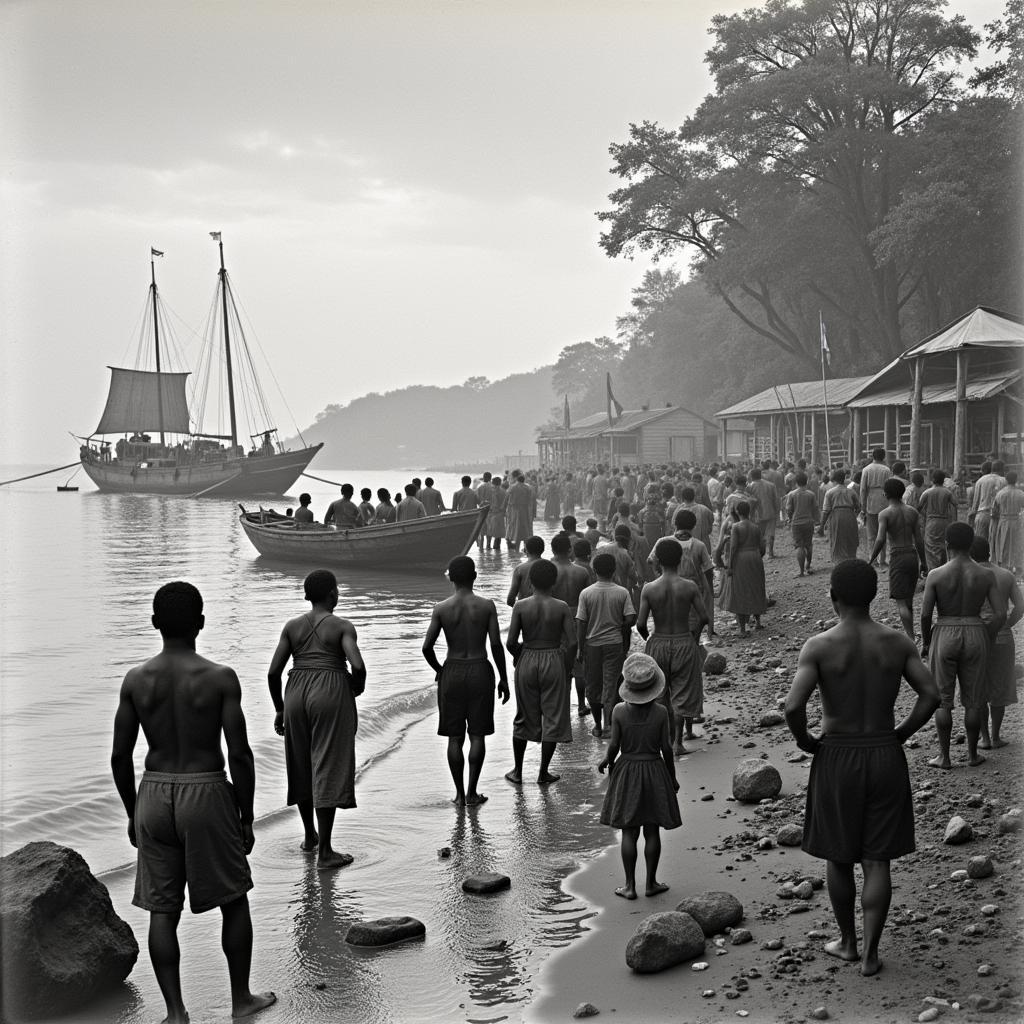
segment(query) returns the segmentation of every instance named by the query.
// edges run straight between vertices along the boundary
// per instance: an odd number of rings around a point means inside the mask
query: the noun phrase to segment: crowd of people
[[[572,741],[572,694],[579,717],[591,717],[593,737],[608,743],[597,769],[610,774],[600,821],[620,830],[624,881],[615,894],[634,901],[639,838],[643,833],[648,897],[668,888],[658,877],[662,830],[680,826],[677,765],[703,719],[705,642],[716,638],[715,608],[735,615],[734,641],[760,628],[770,605],[764,561],[776,557],[777,532],[788,526],[799,578],[815,573],[815,537],[828,533],[836,625],[805,643],[784,711],[798,746],[812,754],[803,850],[828,862],[827,883],[841,936],[824,949],[874,975],[891,892],[889,863],[914,849],[913,806],[903,743],[935,716],[938,753],[929,764],[951,770],[950,746],[956,693],[964,710],[968,767],[984,763],[980,750],[999,748],[1005,707],[1017,702],[1013,627],[1024,615],[1020,519],[1024,494],[998,460],[988,462],[961,506],[937,469],[927,490],[922,476],[877,450],[867,466],[826,473],[805,463],[560,469],[463,478],[449,509],[490,508],[477,557],[525,549],[512,568],[506,601],[513,611],[504,644],[494,601],[474,593],[476,562],[466,555],[453,558],[446,569],[453,594],[433,607],[421,649],[437,683],[438,734],[444,737],[457,806],[478,807],[489,798],[478,788],[497,701],[516,700],[508,783],[522,787],[529,744],[539,745],[538,786],[560,781],[551,764],[558,745]],[[112,768],[128,818],[128,839],[139,849],[135,903],[151,914],[150,951],[171,1022],[187,1020],[180,989],[176,932],[187,882],[193,912],[221,907],[235,1017],[257,1012],[275,999],[249,990],[252,931],[246,894],[252,884],[246,857],[253,847],[254,773],[236,675],[196,654],[203,598],[192,584],[175,581],[156,592],[152,623],[162,633],[163,651],[126,675],[116,716]],[[335,575],[321,568],[303,581],[310,611],[285,623],[267,673],[276,732],[284,738],[289,804],[297,806],[303,830],[302,847],[325,873],[352,862],[331,842],[336,810],[355,806],[356,702],[367,680],[354,626],[335,614],[339,593]],[[323,518],[339,530],[444,513],[443,498],[428,478],[410,481],[397,505],[383,489],[377,506],[347,483]],[[879,585],[874,563],[886,568],[902,631],[873,622],[869,609]],[[864,864],[862,954],[854,925],[854,863]],[[149,744],[143,778],[136,789],[133,754],[140,726]],[[897,725],[894,708],[904,679],[917,697],[909,714]],[[818,690],[823,710],[820,735],[808,733],[806,705]],[[538,519],[558,527],[547,541],[532,531]],[[306,494],[295,520],[313,522]],[[919,624],[912,607],[924,576]]]

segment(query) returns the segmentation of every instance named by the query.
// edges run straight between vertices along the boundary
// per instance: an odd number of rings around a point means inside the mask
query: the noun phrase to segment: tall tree
[[[717,87],[678,131],[650,122],[630,126],[629,140],[612,146],[613,172],[628,183],[610,195],[613,208],[598,215],[607,226],[600,243],[611,257],[639,248],[661,256],[687,247],[697,270],[745,325],[789,354],[813,363],[817,357],[817,308],[845,321],[851,342],[873,338],[882,356],[902,350],[901,313],[917,285],[904,266],[878,260],[871,237],[897,203],[905,141],[925,114],[958,96],[957,62],[974,54],[978,38],[961,17],[943,18],[941,0],[770,0],[761,8],[712,19],[715,44],[705,56]]]
[[[593,340],[576,343],[562,348],[553,370],[552,387],[556,395],[568,395],[573,414],[587,414],[604,407],[605,374],[615,370],[624,349],[623,344],[603,336]],[[561,406],[556,416],[561,419]]]

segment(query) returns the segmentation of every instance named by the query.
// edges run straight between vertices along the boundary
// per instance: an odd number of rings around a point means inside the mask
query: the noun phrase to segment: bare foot
[[[484,803],[488,800],[488,796],[478,793],[467,794],[465,802],[467,806],[477,806]]]
[[[602,739],[607,739],[611,737],[611,731],[610,727],[608,728],[603,728],[600,735]]]
[[[993,749],[992,741],[986,737],[979,740],[978,747],[980,749],[988,750]]]
[[[691,730],[684,731],[683,738],[686,740],[695,740],[697,737],[695,733]]]
[[[675,756],[686,756],[689,752],[682,743],[676,743],[673,747],[673,752]]]
[[[350,855],[345,853],[341,853],[332,850],[329,854],[320,854],[317,861],[317,872],[325,872],[335,870],[345,867],[352,863],[354,858]]]
[[[504,778],[508,781],[516,785],[522,785],[522,777],[520,772],[514,769],[504,774]]]
[[[615,889],[614,891],[616,895],[628,900],[634,900],[638,898],[634,886],[623,886]]]
[[[991,748],[984,748],[987,749],[998,749],[1007,746],[1010,742],[998,737],[992,739],[991,744]]]
[[[539,775],[537,780],[539,785],[548,785],[559,780],[560,776],[549,772],[544,772]]]
[[[319,840],[318,834],[315,831],[306,835],[303,841],[300,845],[300,850],[309,853],[314,852],[317,848]]]
[[[669,885],[664,883],[656,882],[647,885],[645,892],[646,897],[654,896],[666,891],[669,889]]]
[[[952,767],[950,760],[947,756],[938,755],[927,762],[929,766],[945,770],[950,770]]]
[[[986,758],[978,754],[974,754],[976,755],[968,760],[968,766],[972,767],[976,767],[986,762]]]
[[[581,705],[578,710],[579,717],[585,717],[591,713],[591,709],[586,705]]]
[[[602,734],[601,728],[596,726],[591,729],[591,735],[597,738],[600,738]]]
[[[845,945],[842,939],[836,939],[825,944],[824,951],[829,955],[845,961],[852,962],[859,960],[860,957],[855,944],[851,947]]]
[[[161,1024],[189,1024],[190,1018],[188,1013],[185,1012],[181,1015],[175,1015],[173,1016],[169,1015],[161,1021]]]
[[[882,969],[883,963],[877,956],[872,957],[864,956],[861,967],[861,976],[868,977],[875,975]]]
[[[251,993],[235,1003],[232,1010],[232,1018],[236,1019],[250,1016],[274,1004],[277,1000],[275,993],[269,991],[255,994]]]

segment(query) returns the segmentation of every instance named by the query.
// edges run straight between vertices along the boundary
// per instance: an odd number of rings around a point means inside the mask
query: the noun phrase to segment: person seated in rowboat
[[[372,502],[373,493],[370,488],[362,488],[360,492],[361,498],[361,502],[358,507],[364,525],[371,525],[374,521],[376,510]]]
[[[311,495],[308,493],[302,493],[299,497],[300,507],[294,513],[294,518],[297,525],[312,523],[315,521],[314,515],[309,506],[311,502]]]
[[[376,524],[385,524],[395,522],[396,512],[394,505],[392,503],[390,493],[387,488],[379,488],[377,492],[379,503],[376,508],[374,522]]]
[[[355,528],[363,524],[357,507],[352,500],[354,489],[351,484],[345,483],[340,488],[342,497],[331,503],[325,514],[324,525],[334,524],[336,530]]]

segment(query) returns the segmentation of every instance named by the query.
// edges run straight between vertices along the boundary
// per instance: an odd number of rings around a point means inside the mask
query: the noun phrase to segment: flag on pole
[[[151,247],[151,256],[156,257],[163,257],[165,252],[154,249],[156,248]]]
[[[827,339],[826,330],[821,312],[819,310],[820,338],[821,359],[823,367],[831,365],[831,354]]]
[[[209,232],[210,236],[214,241],[219,242],[221,241],[221,232],[217,231],[218,232]]]
[[[570,431],[571,427],[570,408],[567,393],[564,397],[563,420],[563,427],[566,432]]]
[[[623,412],[623,407],[613,395],[611,382],[610,371],[606,375],[607,401],[607,413],[610,427],[616,419],[620,418]],[[613,414],[613,406],[614,408],[614,417]]]

